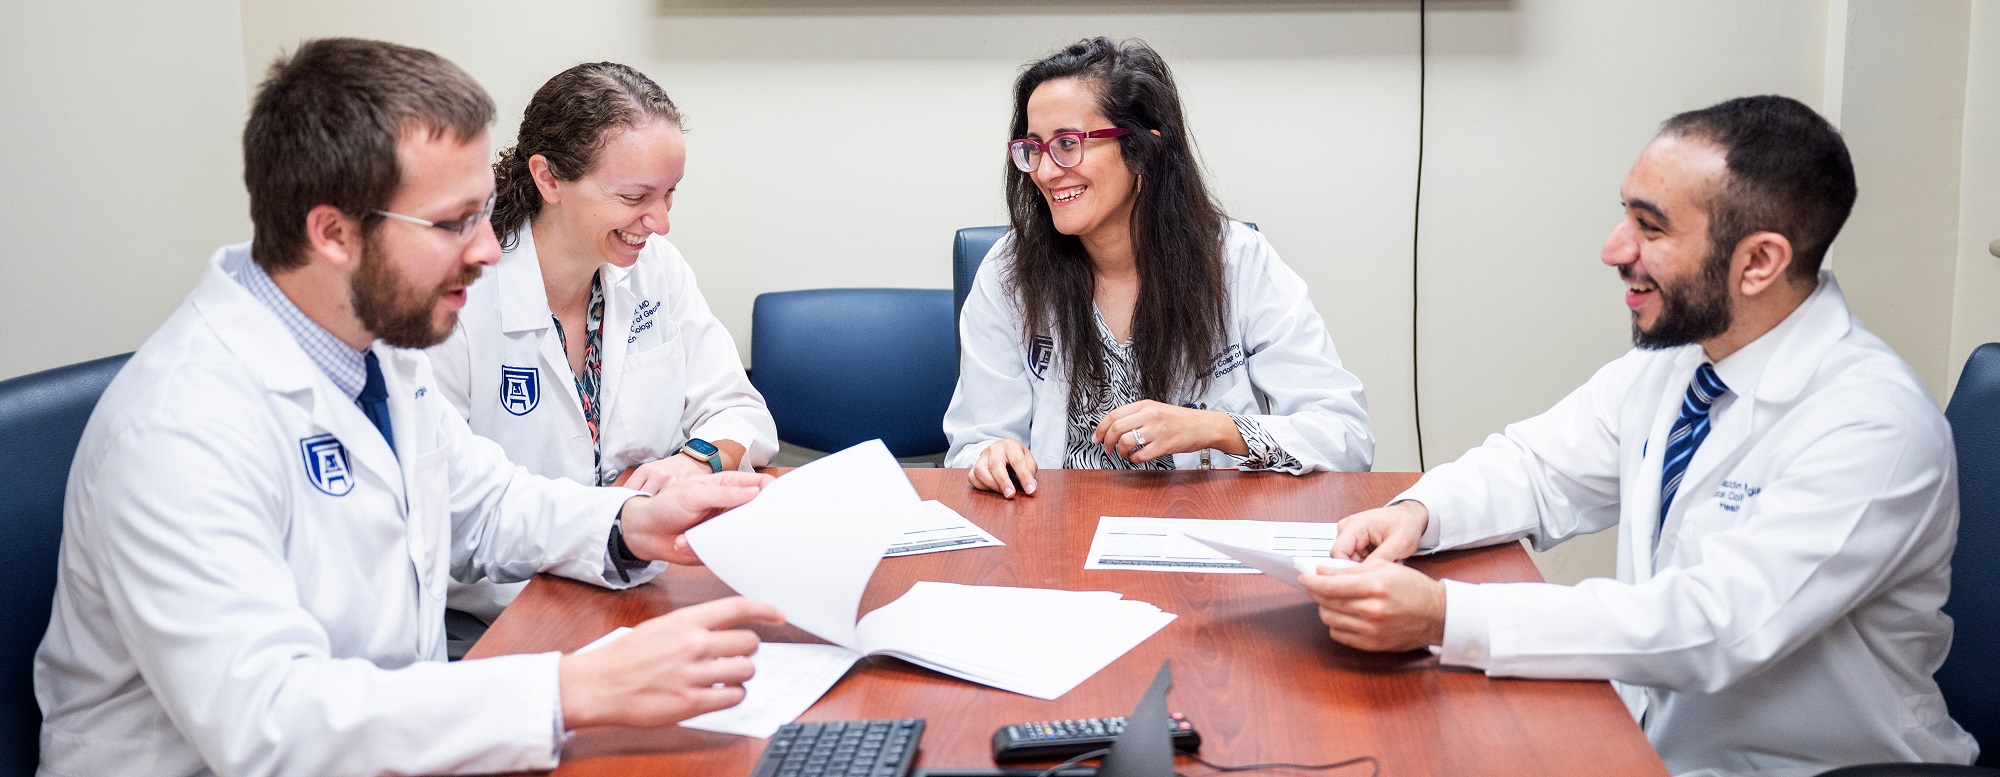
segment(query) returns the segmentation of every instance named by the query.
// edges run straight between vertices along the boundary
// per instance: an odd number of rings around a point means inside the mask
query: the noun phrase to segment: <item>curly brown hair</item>
[[[619,63],[598,62],[575,65],[550,79],[534,95],[524,113],[515,145],[503,152],[494,167],[497,194],[491,221],[504,249],[512,249],[516,232],[539,212],[544,202],[529,171],[529,158],[543,156],[557,181],[576,181],[590,172],[609,132],[638,125],[645,120],[662,120],[684,128],[683,115],[661,87],[637,70]]]

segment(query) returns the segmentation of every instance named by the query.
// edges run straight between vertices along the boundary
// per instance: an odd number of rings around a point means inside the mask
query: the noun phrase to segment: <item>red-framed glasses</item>
[[[1055,133],[1046,142],[1028,138],[1012,140],[1008,143],[1009,155],[1014,165],[1024,173],[1036,171],[1046,149],[1048,157],[1059,167],[1072,168],[1083,160],[1085,141],[1091,138],[1111,138],[1132,134],[1133,130],[1122,128],[1107,128],[1091,131],[1078,131]]]

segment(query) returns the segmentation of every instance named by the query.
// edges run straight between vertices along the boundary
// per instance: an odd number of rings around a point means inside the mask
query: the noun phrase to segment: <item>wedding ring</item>
[[[1132,433],[1138,443],[1131,449],[1135,451],[1146,446],[1148,442],[1141,431],[1135,429]]]

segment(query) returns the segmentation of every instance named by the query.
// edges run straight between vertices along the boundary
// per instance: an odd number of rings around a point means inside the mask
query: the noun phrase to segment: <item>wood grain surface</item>
[[[881,657],[865,658],[800,720],[919,717],[928,719],[917,767],[991,766],[990,736],[1008,723],[1127,714],[1162,661],[1173,659],[1175,679],[1168,706],[1189,716],[1203,733],[1202,756],[1222,764],[1332,762],[1367,755],[1380,759],[1382,775],[1667,775],[1666,769],[1606,682],[1492,680],[1477,672],[1446,668],[1426,653],[1370,654],[1331,643],[1311,603],[1295,590],[1267,576],[1083,570],[1085,555],[1100,515],[1326,521],[1385,502],[1416,479],[1415,473],[1326,473],[1300,477],[1268,473],[1042,471],[1036,496],[1008,500],[968,488],[965,470],[907,470],[920,495],[942,501],[999,537],[1007,546],[884,559],[864,596],[863,613],[888,603],[921,580],[1113,591],[1179,615],[1178,619],[1072,691],[1053,702],[996,690]],[[559,578],[539,576],[474,648],[470,657],[578,648],[619,626],[732,593],[704,568],[675,568],[648,585],[618,593]],[[747,775],[765,740],[670,728],[578,731],[555,775]],[[1532,562],[1518,543],[1413,560],[1413,566],[1435,577],[1477,582],[1540,581]],[[817,642],[803,631],[785,627],[761,630],[766,641]],[[1366,775],[1365,766],[1317,774]],[[1189,764],[1182,772],[1199,775],[1208,769]]]

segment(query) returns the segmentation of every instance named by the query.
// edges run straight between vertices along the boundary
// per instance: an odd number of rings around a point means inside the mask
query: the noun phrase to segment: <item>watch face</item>
[[[691,439],[685,444],[688,449],[704,457],[711,457],[717,454],[719,450],[716,446],[704,440],[698,439]]]

